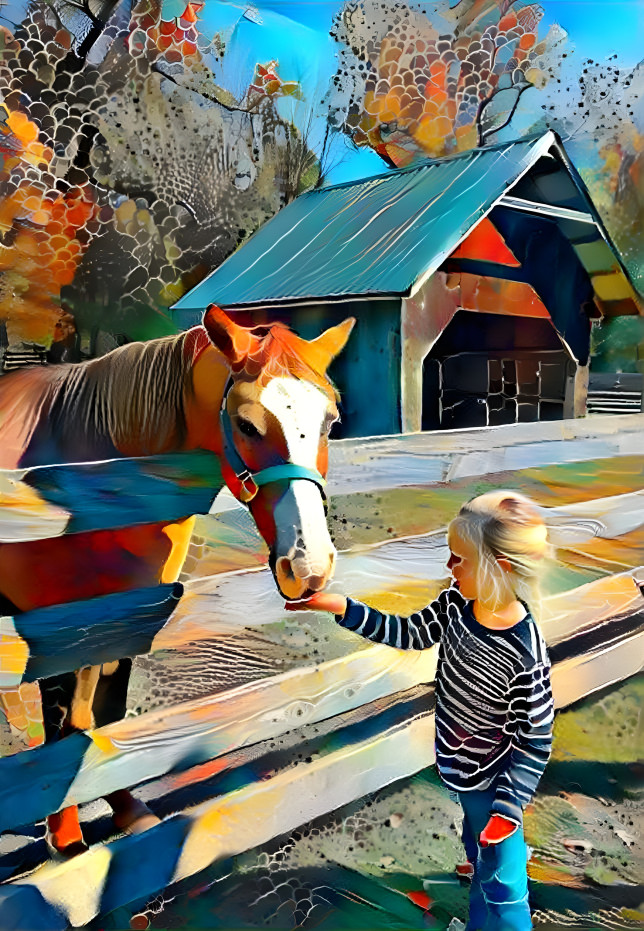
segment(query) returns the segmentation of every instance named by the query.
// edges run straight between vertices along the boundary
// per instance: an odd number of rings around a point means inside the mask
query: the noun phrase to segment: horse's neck
[[[153,453],[167,453],[202,448],[219,453],[221,448],[219,428],[219,412],[229,375],[229,370],[224,358],[213,346],[204,328],[196,327],[177,337],[180,348],[182,367],[186,367],[183,389],[177,400],[176,416],[183,426],[166,442],[150,449],[148,440],[141,445],[139,438],[145,436],[145,431],[137,421],[132,423],[131,441],[125,446],[119,443],[119,453],[129,456],[139,456]],[[132,385],[132,396],[140,397],[148,388],[149,377],[144,367],[138,367]],[[115,353],[110,353],[104,360],[109,363],[113,361]],[[134,414],[143,409],[140,403],[135,406]],[[123,347],[123,351],[127,352],[128,347]]]
[[[184,396],[184,407],[186,423],[186,449],[202,448],[211,450],[217,454],[221,453],[221,441],[219,425],[219,416],[226,387],[230,373],[223,356],[209,343],[204,347],[200,347],[193,366],[192,390]]]
[[[203,329],[197,328],[182,336],[183,356],[192,375],[187,379],[176,413],[185,423],[181,439],[170,430],[168,441],[150,448],[148,441],[142,439],[145,407],[140,403],[149,381],[149,371],[131,364],[129,357],[140,351],[134,346],[125,346],[103,357],[84,364],[30,370],[4,377],[0,382],[0,468],[15,468],[26,462],[30,465],[54,462],[88,460],[118,456],[137,456],[201,448],[220,454],[219,414],[229,371],[223,356],[213,347]],[[128,436],[112,446],[109,434],[90,426],[78,433],[81,423],[91,424],[93,418],[80,415],[66,399],[75,394],[74,384],[84,383],[76,395],[91,403],[111,407],[115,399],[103,393],[114,365],[126,380],[131,403],[127,403]]]

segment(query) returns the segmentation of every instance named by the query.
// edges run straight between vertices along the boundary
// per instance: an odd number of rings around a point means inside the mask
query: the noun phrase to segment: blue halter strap
[[[260,487],[275,481],[304,479],[312,482],[318,486],[324,500],[325,498],[324,488],[326,481],[319,471],[289,462],[285,462],[274,465],[254,473],[250,471],[235,447],[230,418],[226,409],[226,396],[225,394],[220,415],[220,419],[223,441],[223,450],[226,459],[241,484],[242,490],[240,497],[241,502],[247,503],[255,497]]]

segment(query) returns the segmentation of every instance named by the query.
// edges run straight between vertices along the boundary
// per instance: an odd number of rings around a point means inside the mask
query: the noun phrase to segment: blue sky
[[[644,2],[640,0],[540,0],[545,13],[545,22],[557,22],[567,31],[581,56],[602,60],[616,52],[623,67],[632,67],[644,57]]]
[[[642,37],[644,33],[644,0],[539,0],[545,12],[545,23],[557,22],[570,34],[581,55],[602,59],[617,51],[624,65],[632,66],[642,59]],[[253,28],[247,20],[240,26],[239,39],[246,43],[250,53],[267,51],[267,38],[282,50],[285,61],[290,58],[310,63],[314,55],[321,55],[321,65],[328,56],[323,51],[325,45],[333,46],[327,35],[332,18],[342,3],[323,0],[255,0],[253,5],[259,10],[264,22],[263,26]],[[247,5],[225,0],[207,0],[201,19],[206,27],[241,16]],[[28,4],[27,0],[6,0],[0,8],[0,22],[17,23],[22,19]],[[165,0],[164,7],[172,15],[180,13],[185,5],[184,0]],[[420,3],[411,5],[430,10],[431,4]]]
[[[282,102],[283,116],[293,118],[300,126],[309,111],[308,102],[320,101],[328,87],[330,79],[336,70],[338,45],[328,36],[333,17],[342,4],[338,2],[293,3],[282,0],[260,0],[252,5],[261,13],[262,25],[243,17],[248,5],[218,0],[206,0],[206,5],[200,16],[200,27],[205,34],[222,30],[230,35],[223,67],[222,83],[239,97],[251,79],[256,61],[263,63],[273,59],[279,62],[278,74],[285,80],[298,80],[303,88],[308,103]],[[347,180],[383,171],[383,161],[371,151],[359,152],[345,139],[337,137],[331,163],[339,163],[330,176],[332,180]],[[164,15],[178,15],[184,7],[184,0],[164,0]],[[312,139],[321,146],[325,126],[319,119]]]

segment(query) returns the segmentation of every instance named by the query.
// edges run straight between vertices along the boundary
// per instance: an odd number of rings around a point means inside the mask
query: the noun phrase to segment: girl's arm
[[[288,610],[308,609],[329,611],[335,614],[336,622],[341,626],[375,642],[407,650],[421,650],[431,646],[439,641],[451,616],[459,616],[467,601],[455,587],[445,590],[432,602],[420,611],[406,617],[384,613],[345,596],[323,593],[316,594],[306,602],[301,602],[285,605]]]
[[[550,682],[550,667],[540,663],[516,676],[512,686],[508,722],[516,725],[508,766],[501,775],[497,785],[496,797],[490,813],[502,816],[518,824],[522,823],[522,809],[531,801],[550,755],[552,740],[552,728],[554,717],[554,708]]]

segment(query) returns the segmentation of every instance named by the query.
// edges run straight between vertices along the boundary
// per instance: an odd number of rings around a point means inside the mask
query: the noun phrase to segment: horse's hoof
[[[129,924],[132,931],[144,931],[150,927],[150,920],[146,913],[139,913],[131,917]]]
[[[75,804],[48,816],[47,820],[46,841],[54,859],[69,859],[88,850],[88,846],[85,844],[78,815],[78,808]]]

